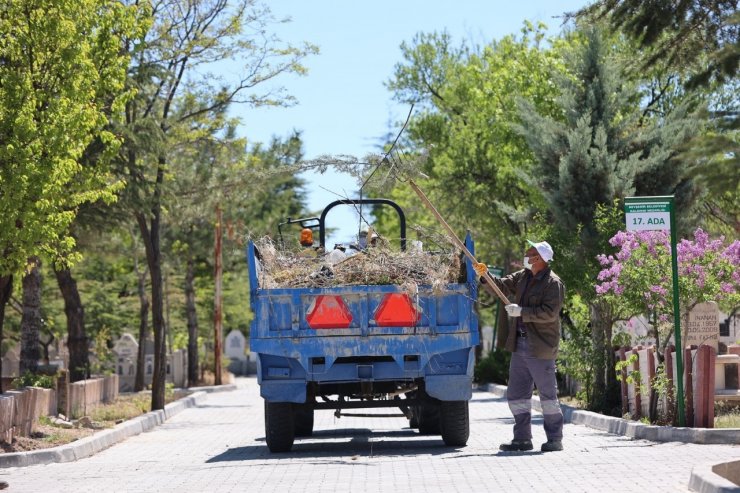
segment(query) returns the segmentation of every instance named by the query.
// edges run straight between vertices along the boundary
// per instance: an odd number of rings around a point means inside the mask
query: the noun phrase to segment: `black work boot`
[[[514,439],[511,443],[505,444],[501,444],[499,448],[502,451],[528,451],[533,449],[533,446],[531,440],[524,440]]]
[[[548,440],[547,442],[542,444],[541,449],[542,452],[562,451],[563,449],[562,440]]]

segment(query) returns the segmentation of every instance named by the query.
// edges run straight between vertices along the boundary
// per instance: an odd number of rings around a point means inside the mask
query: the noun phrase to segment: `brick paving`
[[[263,405],[255,378],[241,378],[236,391],[210,394],[200,406],[185,410],[153,430],[128,439],[92,457],[74,462],[0,470],[0,479],[10,483],[8,491],[37,492],[250,492],[376,492],[380,491],[453,492],[501,491],[512,492],[664,492],[686,491],[692,467],[697,464],[740,458],[740,445],[702,445],[673,442],[661,443],[630,439],[577,425],[565,424],[564,452],[544,454],[537,451],[544,438],[541,415],[534,418],[535,452],[499,453],[498,444],[510,440],[512,421],[505,400],[486,392],[475,392],[470,408],[471,435],[467,448],[446,448],[439,437],[419,435],[404,418],[335,418],[332,411],[317,411],[314,437],[297,439],[290,454],[270,454],[264,443]]]

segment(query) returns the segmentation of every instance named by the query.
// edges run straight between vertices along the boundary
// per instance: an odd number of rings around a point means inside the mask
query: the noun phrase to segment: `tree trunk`
[[[194,280],[194,261],[191,250],[188,254],[185,282],[186,309],[188,333],[188,381],[190,386],[195,385],[198,381],[198,324],[195,299]]]
[[[21,342],[20,365],[19,371],[21,375],[27,371],[33,373],[37,372],[40,355],[40,346],[39,335],[42,322],[41,307],[41,287],[40,260],[36,257],[31,257],[28,262],[34,266],[22,279],[23,293],[23,305],[21,323]]]
[[[2,347],[2,343],[4,338],[3,335],[5,308],[12,292],[12,275],[0,276],[0,348]],[[2,374],[2,355],[0,352],[0,393],[4,393],[1,376]]]
[[[613,416],[621,416],[621,387],[620,383],[617,379],[616,368],[616,353],[615,349],[612,345],[613,329],[614,320],[613,313],[609,308],[608,321],[604,328],[605,332],[605,352],[606,387],[604,403],[605,403],[604,410]]]
[[[606,390],[606,367],[607,361],[606,354],[608,345],[605,340],[606,330],[606,326],[612,324],[605,312],[604,304],[595,302],[590,305],[592,342],[594,347],[593,376],[593,391],[589,409],[596,411],[603,411],[605,406]]]
[[[88,340],[84,323],[84,310],[76,281],[68,268],[62,269],[55,268],[56,279],[64,301],[67,324],[67,344],[69,352],[69,360],[70,382],[74,382],[89,378],[89,361]]]
[[[49,339],[45,341],[40,339],[40,341],[42,348],[42,360],[45,366],[50,364],[49,350],[49,346],[55,341],[55,335],[49,332]]]
[[[151,282],[151,301],[154,341],[154,368],[152,384],[152,393],[151,410],[157,410],[164,409],[165,403],[166,355],[163,291],[162,259],[160,241],[161,201],[165,162],[164,158],[160,158],[158,164],[157,175],[151,212],[149,217],[141,213],[136,213],[136,217],[145,247]]]
[[[148,336],[148,323],[150,302],[146,292],[146,271],[139,272],[137,260],[135,267],[138,283],[138,293],[140,304],[140,319],[138,339],[137,363],[134,387],[134,391],[138,392],[144,390],[145,386],[145,349]]]

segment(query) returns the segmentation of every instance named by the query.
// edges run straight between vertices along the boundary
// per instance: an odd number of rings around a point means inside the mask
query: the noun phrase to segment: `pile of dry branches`
[[[260,260],[259,282],[261,288],[318,288],[353,285],[400,285],[405,292],[416,293],[419,285],[430,286],[435,293],[444,290],[446,284],[458,282],[461,266],[459,255],[452,252],[439,254],[393,251],[385,246],[374,247],[346,256],[338,255],[339,261],[334,260],[329,254],[306,255],[304,251],[299,253],[278,249],[268,237],[255,241]]]

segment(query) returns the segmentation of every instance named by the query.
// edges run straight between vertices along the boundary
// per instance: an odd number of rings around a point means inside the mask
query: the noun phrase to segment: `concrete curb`
[[[720,429],[682,428],[667,426],[655,426],[604,415],[593,412],[578,409],[561,404],[565,423],[578,424],[618,435],[658,442],[678,442],[700,444],[720,444],[735,445],[740,443],[740,428]],[[692,470],[689,489],[703,493],[719,493],[740,492],[740,486],[717,474],[713,471],[731,466],[732,461],[696,466]],[[500,397],[506,397],[507,386],[492,384],[485,384],[477,387]],[[532,402],[533,408],[541,412],[541,405],[538,397],[533,395]]]
[[[18,467],[74,461],[91,456],[130,437],[152,429],[184,410],[198,405],[207,399],[207,393],[222,391],[231,391],[237,389],[235,384],[206,387],[195,387],[196,391],[190,395],[166,405],[164,410],[156,410],[126,421],[110,429],[103,430],[82,439],[61,446],[45,449],[23,452],[0,454],[0,468]]]
[[[719,463],[703,464],[692,468],[689,485],[689,490],[704,493],[735,493],[740,492],[740,486],[719,475],[714,472],[714,468],[718,466],[728,466],[732,463]],[[740,465],[740,462],[736,461],[734,463]]]

